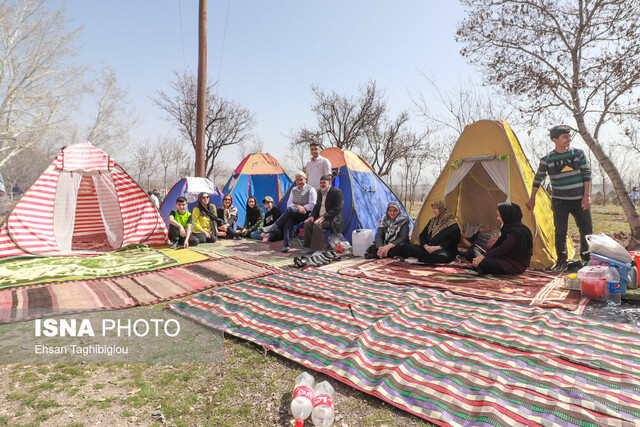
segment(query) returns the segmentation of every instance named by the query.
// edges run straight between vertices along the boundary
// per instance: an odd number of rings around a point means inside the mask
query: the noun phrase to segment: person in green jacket
[[[241,236],[249,238],[251,233],[262,228],[264,220],[264,213],[261,208],[257,203],[257,199],[251,195],[247,201],[246,210],[246,214],[243,228],[239,232]]]

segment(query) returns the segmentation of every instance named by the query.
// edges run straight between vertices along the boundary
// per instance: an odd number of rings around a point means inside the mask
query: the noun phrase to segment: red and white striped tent
[[[63,147],[53,162],[23,196],[0,228],[0,258],[22,256],[89,255],[97,252],[81,245],[77,242],[103,241],[108,249],[117,249],[124,245],[135,243],[159,246],[167,243],[167,228],[161,216],[147,195],[125,171],[107,154],[88,142]]]

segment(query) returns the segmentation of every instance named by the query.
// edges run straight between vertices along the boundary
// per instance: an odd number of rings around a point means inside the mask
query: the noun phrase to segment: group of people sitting
[[[238,209],[233,204],[233,198],[230,194],[223,197],[221,207],[216,209],[215,205],[209,203],[209,193],[199,193],[198,204],[190,214],[187,208],[187,200],[183,197],[179,197],[176,202],[176,209],[171,211],[169,218],[169,239],[172,248],[195,246],[201,243],[212,243],[221,238],[239,239],[243,237],[267,241],[285,240],[281,252],[288,252],[295,225],[304,223],[304,245],[306,253],[322,252],[326,229],[338,234],[342,229],[342,219],[343,197],[341,190],[331,186],[332,175],[324,175],[320,178],[318,191],[306,182],[306,173],[298,172],[295,177],[296,185],[291,189],[284,214],[280,212],[272,197],[266,196],[262,201],[265,210],[258,206],[256,198],[251,196],[247,201],[245,221],[243,227],[237,227]]]
[[[438,200],[431,205],[433,216],[419,235],[419,244],[411,244],[409,240],[409,218],[403,214],[399,202],[390,202],[385,215],[381,219],[378,225],[374,244],[369,247],[365,255],[368,258],[383,258],[387,257],[404,258],[414,258],[424,264],[450,263],[460,257],[468,260],[480,274],[521,274],[529,267],[533,249],[533,238],[531,232],[522,222],[522,212],[518,204],[502,203],[497,206],[497,220],[502,224],[498,238],[481,239],[482,235],[488,235],[482,226],[470,227],[468,233],[463,233],[444,201]],[[458,246],[462,246],[467,250],[459,252]]]
[[[178,197],[176,201],[176,209],[171,211],[169,217],[169,238],[171,246],[174,250],[180,245],[184,247],[195,246],[201,243],[209,243],[216,242],[219,238],[238,239],[245,237],[256,239],[261,239],[266,236],[260,230],[267,221],[274,222],[281,214],[270,195],[264,198],[262,203],[267,211],[266,215],[258,205],[255,197],[249,197],[247,202],[245,222],[243,227],[237,229],[238,209],[233,204],[233,195],[225,195],[222,200],[222,205],[218,208],[208,201],[210,197],[208,193],[203,192],[198,195],[198,205],[193,208],[193,212],[189,212],[186,198]],[[274,234],[273,238],[278,239]]]

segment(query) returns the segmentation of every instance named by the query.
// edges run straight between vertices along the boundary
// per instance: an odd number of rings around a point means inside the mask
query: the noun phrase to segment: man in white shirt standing
[[[320,177],[327,175],[331,175],[332,169],[330,161],[326,158],[320,155],[320,148],[321,144],[318,142],[312,142],[310,145],[311,161],[310,159],[306,166],[306,173],[308,178],[307,183],[317,190],[320,190]]]

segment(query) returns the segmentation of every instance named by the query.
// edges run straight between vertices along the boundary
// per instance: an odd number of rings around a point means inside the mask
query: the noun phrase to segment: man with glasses
[[[284,245],[280,252],[288,252],[290,248],[290,243],[294,225],[300,224],[308,218],[316,204],[317,196],[316,190],[313,187],[306,183],[307,177],[305,173],[300,171],[295,176],[296,185],[291,189],[287,203],[287,209],[277,220],[274,224],[268,227],[264,227],[262,231],[268,234],[275,226],[281,230],[284,237]]]
[[[589,261],[588,245],[585,236],[593,233],[591,210],[591,174],[589,164],[583,151],[576,148],[570,148],[572,130],[567,126],[562,125],[553,127],[550,131],[550,137],[555,145],[554,149],[540,160],[539,167],[534,179],[531,196],[526,205],[532,211],[535,206],[535,199],[538,189],[548,174],[552,188],[551,197],[555,228],[555,244],[557,256],[557,262],[552,269],[558,272],[565,272],[567,268],[567,252],[566,241],[569,215],[573,216],[580,233],[580,254],[583,261]]]

